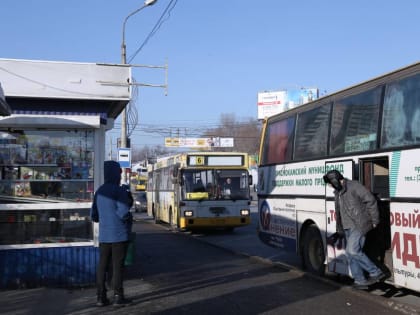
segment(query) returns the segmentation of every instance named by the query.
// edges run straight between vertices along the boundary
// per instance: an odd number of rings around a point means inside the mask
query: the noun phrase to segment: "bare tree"
[[[258,153],[259,147],[259,141],[261,130],[261,124],[256,120],[251,118],[241,121],[236,120],[235,114],[231,113],[232,114],[221,114],[220,123],[218,127],[205,130],[202,137],[213,137],[234,138],[234,148],[214,148],[215,151],[232,151],[246,152],[252,154]]]
[[[229,114],[225,113],[220,115],[220,121],[217,127],[213,128],[209,128],[203,131],[201,137],[208,137],[233,138],[234,142],[234,147],[225,147],[227,148],[215,147],[213,151],[225,152],[230,151],[245,152],[253,155],[258,154],[259,146],[259,141],[261,130],[261,123],[257,120],[253,118],[249,118],[238,121],[234,113]],[[160,145],[155,146],[145,146],[141,148],[137,147],[132,147],[132,161],[145,161],[151,158],[158,156],[166,155],[172,152],[172,149]]]
[[[160,145],[154,146],[148,147],[150,146],[145,146],[141,149],[137,148],[133,148],[132,156],[132,160],[135,161],[145,161],[149,159],[150,158],[167,154],[171,151],[166,148],[166,147]]]

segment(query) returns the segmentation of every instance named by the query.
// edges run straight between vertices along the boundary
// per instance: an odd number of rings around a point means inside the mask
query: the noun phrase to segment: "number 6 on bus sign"
[[[204,156],[191,156],[190,159],[190,165],[203,165],[205,164],[205,160]]]

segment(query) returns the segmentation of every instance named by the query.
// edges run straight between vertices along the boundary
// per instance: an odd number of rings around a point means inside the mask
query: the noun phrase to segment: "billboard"
[[[258,93],[258,99],[257,103],[258,109],[258,119],[263,119],[265,118],[281,112],[285,110],[286,95],[287,91],[274,91],[272,92],[262,92]]]
[[[317,88],[302,88],[298,89],[284,90],[278,91],[266,92],[262,92],[258,93],[258,100],[257,104],[258,108],[258,119],[263,119],[270,116],[280,113],[287,110],[317,99],[319,96],[319,92]]]
[[[165,139],[165,147],[180,147],[197,148],[220,147],[234,147],[234,139],[232,138],[211,137],[207,138],[187,138],[169,137]]]

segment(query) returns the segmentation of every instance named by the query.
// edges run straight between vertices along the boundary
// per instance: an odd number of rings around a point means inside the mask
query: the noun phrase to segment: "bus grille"
[[[226,208],[224,207],[210,207],[210,212],[214,213],[215,214],[221,214],[225,212]]]

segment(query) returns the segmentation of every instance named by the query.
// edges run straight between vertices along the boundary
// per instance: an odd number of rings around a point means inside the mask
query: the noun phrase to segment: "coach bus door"
[[[376,198],[380,217],[380,222],[378,226],[367,234],[364,249],[365,252],[372,261],[386,274],[391,275],[390,270],[393,270],[392,261],[391,239],[390,216],[390,202],[389,169],[389,163],[388,156],[380,156],[382,157],[377,157],[359,160],[359,180],[367,189],[371,191]]]
[[[340,274],[349,274],[349,270],[347,260],[345,254],[345,239],[335,238],[336,226],[335,204],[334,197],[334,191],[332,187],[325,185],[325,197],[326,223],[326,229],[327,265],[328,271]],[[329,161],[325,163],[325,168],[326,172],[333,169],[336,169],[341,172],[346,179],[353,179],[355,174],[355,165],[353,160],[336,160],[334,161]]]

